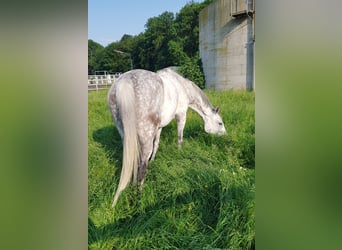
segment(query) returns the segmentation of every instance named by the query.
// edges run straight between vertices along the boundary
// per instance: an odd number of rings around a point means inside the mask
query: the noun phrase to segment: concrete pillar
[[[252,90],[254,85],[254,46],[253,27],[253,18],[249,16],[247,18],[247,42],[246,47],[247,51],[246,60],[246,89],[248,90]]]

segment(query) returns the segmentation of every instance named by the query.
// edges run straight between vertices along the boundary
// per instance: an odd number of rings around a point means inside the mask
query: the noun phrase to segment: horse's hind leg
[[[150,160],[153,161],[155,158],[155,156],[159,147],[160,136],[161,134],[162,128],[158,128],[158,129],[155,136],[153,144],[153,150],[152,155]]]
[[[139,166],[138,171],[138,182],[142,185],[144,181],[144,178],[146,174],[148,166],[148,162],[151,156],[153,149],[153,141],[152,139],[148,140],[145,139],[144,142],[141,142],[140,140],[141,150],[141,154]]]

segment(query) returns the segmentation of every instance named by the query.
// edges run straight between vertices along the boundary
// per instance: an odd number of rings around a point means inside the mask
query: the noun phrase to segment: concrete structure
[[[206,78],[206,88],[211,88],[220,90],[233,89],[245,89],[250,90],[254,89],[254,0],[217,0],[208,6],[200,12],[199,21],[200,56],[202,60],[204,73]]]

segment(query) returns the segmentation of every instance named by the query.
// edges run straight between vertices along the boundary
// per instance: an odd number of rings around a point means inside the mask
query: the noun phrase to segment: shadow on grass
[[[181,221],[183,215],[186,216],[186,210],[182,214],[182,209],[192,206],[192,214],[201,222],[197,222],[198,231],[209,238],[215,236],[209,236],[217,226],[222,207],[220,194],[222,189],[219,177],[215,173],[210,171],[203,175],[201,171],[193,168],[188,168],[185,175],[189,178],[185,181],[191,184],[195,183],[188,192],[177,195],[170,195],[163,198],[156,198],[157,202],[152,205],[143,206],[139,204],[139,200],[132,201],[132,205],[137,207],[135,212],[106,225],[96,226],[90,218],[88,218],[88,246],[97,242],[103,242],[111,239],[118,238],[129,240],[133,240],[143,236],[148,233],[158,234],[161,227],[166,226],[167,229],[175,222],[166,216],[165,210],[169,210],[172,213],[179,213],[180,218],[177,218]],[[109,160],[111,164],[118,164],[115,175],[118,179],[121,171],[122,155],[122,146],[121,137],[114,126],[107,126],[93,132],[93,139],[100,144],[111,158]],[[219,148],[229,142],[229,136],[220,137],[208,135],[203,131],[201,131],[201,125],[197,124],[191,127],[186,129],[184,135],[184,140],[201,137],[199,139],[205,144],[215,145]],[[171,143],[176,143],[177,137],[177,133],[174,125],[163,128],[161,140]],[[169,241],[175,240],[174,245],[184,249],[190,243],[183,239],[175,237],[171,237]],[[222,239],[219,244],[223,246],[226,240]],[[228,190],[233,194],[238,190]],[[200,179],[192,182],[195,177]]]
[[[121,138],[115,126],[107,126],[93,132],[93,137],[94,141],[99,142],[106,152],[106,155],[108,155],[108,160],[110,164],[115,164],[119,166],[116,170],[115,172],[115,176],[118,177],[120,176],[122,161],[122,153],[123,155],[122,147],[122,143]]]
[[[181,249],[185,249],[193,239],[190,237],[184,237],[185,235],[178,231],[177,227],[179,223],[184,222],[189,215],[188,209],[192,209],[191,214],[191,218],[196,218],[195,222],[191,222],[197,224],[197,230],[189,233],[194,235],[199,234],[203,234],[210,235],[212,228],[216,227],[220,213],[220,188],[219,179],[214,183],[210,183],[207,187],[193,189],[189,192],[178,195],[171,195],[165,199],[158,200],[158,202],[152,205],[143,206],[138,199],[132,202],[131,206],[138,208],[135,212],[117,220],[112,223],[96,227],[90,217],[88,219],[88,245],[98,242],[103,242],[115,238],[120,238],[126,241],[137,239],[151,234],[161,238],[163,234],[168,238],[168,242],[172,245],[177,246]],[[170,218],[168,213],[177,214]]]
[[[122,154],[122,145],[121,138],[117,130],[114,126],[107,126],[93,132],[93,137],[94,141],[99,142],[103,148],[113,154],[117,158],[121,158]]]
[[[94,141],[100,143],[105,150],[107,154],[110,158],[108,159],[111,164],[115,163],[119,166],[116,170],[115,176],[118,177],[120,176],[122,161],[122,143],[121,138],[115,126],[107,126],[93,132],[93,137]],[[184,141],[189,141],[194,139],[199,141],[205,145],[216,145],[219,149],[231,142],[228,136],[220,136],[207,134],[203,129],[200,124],[196,124],[184,130]],[[163,128],[161,135],[161,144],[172,144],[177,145],[177,131],[176,124],[174,123]],[[158,151],[157,156],[158,158]]]
[[[110,239],[121,238],[120,243],[145,239],[150,239],[152,234],[156,238],[153,247],[163,249],[163,239],[170,246],[179,249],[204,249],[206,246],[211,248],[225,248],[233,243],[230,242],[230,235],[235,235],[238,231],[241,235],[237,237],[239,248],[235,249],[247,249],[251,250],[255,249],[255,237],[249,242],[245,236],[250,233],[245,226],[249,222],[250,218],[243,213],[247,213],[245,202],[248,194],[238,186],[233,186],[223,195],[234,197],[237,193],[246,195],[238,198],[239,202],[230,200],[231,205],[227,204],[227,196],[220,200],[220,184],[212,182],[206,190],[200,188],[194,189],[191,194],[187,193],[175,196],[171,196],[153,205],[141,208],[139,204],[135,204],[138,208],[135,213],[119,219],[112,223],[96,227],[90,218],[88,221],[88,242],[89,246],[95,243],[110,241],[114,246],[116,244]],[[178,232],[175,224],[183,222],[182,213],[189,203],[195,203],[194,211],[195,215],[199,220],[196,231],[184,232]],[[178,215],[169,219],[166,215],[170,212]],[[144,243],[143,248],[150,249],[149,240]],[[221,212],[221,208],[234,206],[235,210],[226,209]],[[219,219],[224,220],[219,223],[227,224],[223,227],[218,225]],[[240,237],[245,238],[244,240],[238,238]],[[240,201],[244,200],[243,204]],[[113,249],[118,249],[113,246]],[[170,209],[165,213],[164,211]]]
[[[172,210],[173,212],[180,213],[179,216],[186,216],[187,211],[180,212],[180,210],[191,206],[192,212],[200,221],[200,230],[207,231],[211,228],[215,228],[218,220],[220,204],[220,179],[213,173],[208,173],[204,176],[199,173],[202,171],[191,168],[186,169],[187,182],[191,185],[192,180],[196,175],[198,180],[194,181],[195,185],[189,190],[191,191],[177,195],[172,195],[172,191],[165,199],[157,199],[157,203],[143,207],[139,204],[139,200],[133,202],[132,206],[137,206],[137,210],[132,214],[128,215],[124,218],[118,220],[113,223],[96,227],[91,218],[88,218],[88,244],[90,245],[99,241],[104,241],[116,237],[133,239],[140,236],[142,230],[138,230],[133,233],[130,227],[141,224],[146,226],[145,220],[150,222],[146,229],[153,232],[158,233],[158,228],[162,225],[171,223],[163,212],[166,210]],[[100,144],[105,150],[107,155],[111,156],[110,162],[114,164],[114,160],[118,165],[115,175],[118,179],[120,175],[122,158],[122,144],[120,136],[115,127],[111,126],[107,126],[93,132],[93,139]],[[174,126],[168,126],[163,129],[161,141],[163,140],[176,143],[177,137],[177,131],[174,131]],[[155,217],[157,213],[160,218],[153,221],[150,217]]]

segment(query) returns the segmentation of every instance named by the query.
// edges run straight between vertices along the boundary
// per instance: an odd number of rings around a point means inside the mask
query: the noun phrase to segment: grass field
[[[255,170],[254,166],[255,142],[254,92],[234,91],[223,92],[205,91],[214,106],[219,105],[228,135],[220,136],[205,134],[202,120],[196,113],[189,109],[184,134],[183,148],[178,150],[176,122],[172,122],[162,130],[159,149],[155,161],[150,163],[141,194],[134,187],[130,187],[123,192],[115,208],[110,207],[119,180],[122,160],[122,146],[120,137],[111,118],[106,102],[107,91],[89,92],[88,111],[88,239],[89,249],[248,249],[255,249]]]

